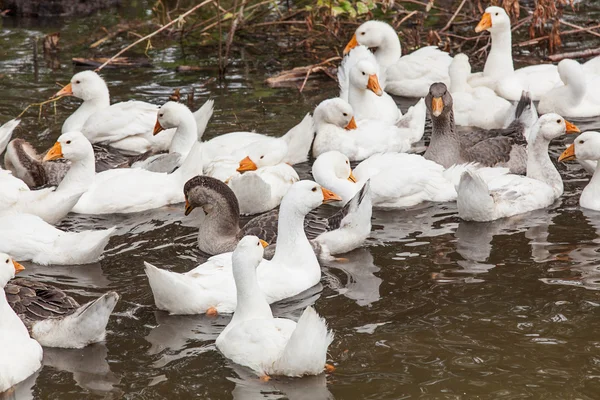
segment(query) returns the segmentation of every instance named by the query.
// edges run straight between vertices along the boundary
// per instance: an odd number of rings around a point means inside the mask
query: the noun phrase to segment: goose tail
[[[208,123],[211,118],[213,114],[214,108],[214,100],[209,99],[196,111],[193,113],[196,121],[197,129],[198,140],[199,142],[202,138]]]
[[[469,221],[488,221],[493,219],[494,202],[486,183],[477,171],[467,170],[462,175],[457,190],[457,206],[460,218]]]
[[[411,144],[420,140],[421,140],[424,133],[426,116],[426,111],[425,100],[422,98],[419,102],[409,108],[405,114],[400,118],[396,124],[397,127],[411,130],[411,134],[407,137]]]
[[[300,123],[288,131],[282,138],[287,142],[288,148],[288,152],[284,161],[285,162],[292,165],[306,161],[314,138],[315,131],[314,118],[309,114],[307,114]]]
[[[14,119],[7,122],[0,127],[0,154],[2,154],[6,148],[10,139],[15,128],[19,125],[20,121],[19,119]]]
[[[304,311],[281,356],[274,364],[274,369],[278,374],[290,376],[315,375],[322,373],[326,362],[327,350],[333,339],[333,334],[327,327],[326,321],[316,313],[313,307],[308,307]]]
[[[43,346],[50,347],[73,348],[82,348],[90,344],[99,342],[105,340],[106,328],[110,316],[120,296],[115,292],[109,292],[96,299],[86,304],[77,309],[73,314],[60,318],[52,318],[41,321],[33,325],[32,330],[32,336]]]
[[[67,264],[87,264],[95,262],[99,260],[112,235],[116,230],[116,226],[109,229],[102,230],[75,232],[62,232],[57,239],[54,247],[61,250],[60,256],[68,258],[65,262]],[[67,255],[65,249],[70,249]]]

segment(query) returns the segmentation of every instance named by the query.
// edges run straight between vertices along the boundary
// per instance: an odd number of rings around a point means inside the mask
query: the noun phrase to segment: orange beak
[[[190,204],[186,197],[185,202],[185,210],[184,215],[187,216],[196,208]]]
[[[580,133],[580,129],[577,126],[570,122],[566,120],[565,119],[566,129],[566,133],[569,134]]]
[[[571,144],[560,156],[558,159],[559,162],[568,161],[576,159],[575,150],[574,144]]]
[[[69,83],[56,93],[53,97],[66,96],[72,96],[73,94],[72,89],[72,85],[73,84]]]
[[[351,182],[356,183],[357,181],[356,177],[354,176],[352,171],[351,171],[349,176],[348,179]]]
[[[353,130],[357,128],[357,125],[354,116],[353,116],[349,122],[345,127],[346,130]]]
[[[367,89],[373,91],[376,95],[380,96],[384,93],[380,85],[376,74],[374,74],[369,76],[368,84],[367,85]]]
[[[265,241],[261,239],[259,239],[260,242],[264,249],[265,248],[269,245],[266,241]]]
[[[13,260],[14,270],[15,268],[15,274],[17,274],[25,269],[22,265],[17,262]]]
[[[57,141],[53,146],[46,154],[43,159],[43,161],[49,161],[58,159],[63,157],[61,144]]]
[[[322,187],[323,199],[323,204],[329,203],[335,201],[340,201],[343,199],[342,198],[333,192],[327,189]]]
[[[432,114],[437,117],[437,116],[441,115],[442,112],[444,107],[443,99],[440,97],[434,97],[432,100],[432,104],[431,106],[432,110]]]
[[[154,127],[153,131],[153,135],[157,135],[160,132],[164,130],[164,129],[161,125],[158,119],[157,120]]]
[[[247,156],[247,157],[240,161],[239,166],[237,170],[238,172],[253,171],[258,169],[258,168],[254,162]]]
[[[484,13],[480,21],[476,27],[475,30],[476,33],[479,33],[492,27],[492,21],[491,14],[489,13]]]
[[[343,52],[343,55],[347,55],[351,50],[359,45],[356,38],[356,34],[354,34],[351,39],[346,46]]]

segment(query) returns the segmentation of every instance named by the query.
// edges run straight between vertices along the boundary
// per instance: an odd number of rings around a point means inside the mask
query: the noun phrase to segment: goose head
[[[358,180],[354,177],[349,160],[343,153],[336,151],[331,151],[320,154],[315,161],[312,167],[312,174],[315,180],[320,184],[331,188],[342,197],[344,202],[349,201],[354,195],[357,189],[356,181]]]
[[[432,118],[436,118],[442,116],[448,116],[453,110],[453,99],[445,84],[440,82],[438,82],[431,85],[428,94],[425,99],[426,106],[429,111]]]
[[[281,206],[281,210],[286,209],[292,210],[301,215],[307,215],[310,211],[323,204],[335,201],[342,201],[341,197],[331,191],[312,181],[308,180],[301,180],[292,185],[282,200]]]
[[[217,218],[220,216],[229,215],[229,219],[233,219],[238,220],[240,214],[238,201],[234,193],[226,184],[219,180],[208,176],[196,176],[187,181],[184,186],[185,206],[185,216],[189,215],[195,208],[202,208],[204,213],[207,217],[213,216]]]
[[[542,137],[548,142],[561,136],[566,133],[571,134],[580,132],[579,128],[559,115],[554,113],[542,115],[535,124],[532,130],[532,137]]]
[[[160,107],[157,114],[157,119],[153,133],[155,135],[164,130],[172,128],[177,128],[183,123],[181,122],[190,118],[193,119],[193,114],[187,106],[177,102],[169,101]]]
[[[13,278],[14,278],[16,274],[25,269],[22,265],[17,262],[10,256],[4,253],[0,253],[0,287],[5,287],[8,282]]]
[[[348,54],[352,49],[360,45],[363,45],[371,49],[378,49],[388,38],[393,37],[397,39],[397,35],[392,26],[384,22],[371,20],[364,23],[357,28],[354,34],[344,50],[344,55]]]
[[[63,158],[73,162],[87,160],[94,157],[93,147],[87,138],[80,132],[69,132],[62,134],[54,145],[46,154],[43,159],[43,161],[49,161]]]
[[[232,255],[233,267],[235,271],[238,268],[251,268],[256,269],[262,260],[264,253],[264,248],[269,244],[253,235],[249,235],[242,238],[237,245]]]
[[[247,157],[240,161],[237,172],[253,171],[263,167],[274,166],[282,163],[288,151],[288,146],[286,141],[282,140],[267,140],[265,141],[259,141],[248,146],[247,151]]]
[[[454,56],[448,70],[451,82],[451,91],[453,92],[459,89],[467,83],[468,78],[471,73],[471,67],[468,56],[462,53],[460,53]]]
[[[510,30],[510,19],[508,15],[504,9],[500,7],[494,6],[489,6],[485,11],[478,25],[476,27],[474,31],[478,33],[484,31],[488,31],[492,33],[503,31]]]
[[[76,74],[72,77],[70,83],[68,84],[55,94],[55,96],[73,96],[85,101],[89,101],[107,97],[109,93],[108,88],[105,82],[96,72],[87,70],[89,71],[83,71]]]
[[[369,90],[379,96],[383,95],[383,89],[381,88],[377,74],[377,67],[367,60],[361,60],[353,67],[350,73],[350,83],[355,87],[362,90]]]
[[[314,112],[314,117],[317,125],[327,124],[331,124],[347,130],[356,129],[356,122],[354,118],[354,114],[351,104],[340,98],[326,99],[318,105]]]
[[[600,160],[600,132],[588,131],[578,136],[575,140],[560,156],[558,160],[561,161],[567,161],[576,159],[583,160]]]
[[[587,91],[587,85],[585,72],[582,66],[576,60],[568,59],[561,60],[558,65],[558,70],[560,78],[566,87],[568,86],[570,90],[569,92],[572,97],[571,102],[577,105],[584,98]]]

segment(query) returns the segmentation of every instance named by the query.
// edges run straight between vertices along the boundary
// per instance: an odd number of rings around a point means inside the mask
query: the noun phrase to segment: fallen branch
[[[522,47],[530,45],[539,43],[541,41],[548,40],[550,36],[543,36],[541,37],[525,41],[520,43],[514,44],[513,43],[513,47],[517,46],[518,47]],[[573,29],[575,30],[565,31],[560,33],[561,36],[588,31],[592,29],[596,29],[600,28],[600,25],[595,25],[595,26],[587,28]],[[591,33],[593,32],[589,32],[587,33]]]
[[[598,26],[588,27],[583,27],[561,20],[559,22],[564,25],[572,28],[576,28],[576,31],[584,31],[590,34],[595,36],[600,37],[600,33],[594,32],[593,31],[594,29],[598,29]]]
[[[585,58],[600,55],[600,47],[595,49],[588,49],[580,51],[569,52],[551,55],[548,57],[551,61],[556,62],[569,58]]]
[[[174,24],[179,22],[184,24],[184,18],[203,6],[213,2],[213,0],[206,0],[201,3],[195,6],[186,12],[180,15],[174,20],[165,25],[131,44],[120,51],[95,70],[97,72],[103,68],[125,52],[140,43],[152,37],[173,25]]]
[[[293,68],[292,70],[284,71],[275,76],[266,79],[267,84],[272,87],[279,87],[286,86],[286,83],[299,81],[303,81],[299,89],[302,92],[307,81],[311,75],[317,72],[322,72],[327,76],[335,80],[335,68],[327,64],[330,64],[335,61],[341,60],[341,57],[337,56],[328,59],[318,64]]]

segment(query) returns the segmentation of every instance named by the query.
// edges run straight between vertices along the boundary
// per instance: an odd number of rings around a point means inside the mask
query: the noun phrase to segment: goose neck
[[[237,299],[237,303],[234,315],[228,327],[247,320],[256,319],[273,318],[271,309],[258,283],[256,269],[253,265],[249,265],[248,260],[238,258],[234,253],[233,258],[233,271],[236,287]]]
[[[196,141],[192,146],[191,150],[189,151],[182,164],[173,174],[178,177],[178,179],[184,183],[188,180],[197,175],[202,175],[203,167],[202,143]]]
[[[504,78],[506,75],[514,72],[514,67],[512,55],[512,39],[510,27],[496,32],[491,32],[491,49],[484,67],[484,76],[495,78]]]
[[[25,336],[29,337],[27,329],[11,307],[8,303],[5,293],[3,288],[0,288],[0,320],[3,322],[0,326],[0,334],[2,331],[7,332],[11,332],[17,335]]]
[[[375,56],[381,68],[385,69],[394,64],[398,62],[401,57],[401,46],[400,42],[396,33],[392,30],[383,36],[382,42],[375,52]]]
[[[318,263],[311,245],[306,236],[304,229],[304,222],[305,214],[301,213],[292,203],[293,199],[289,196],[285,196],[281,204],[278,225],[278,234],[276,251],[272,261],[274,265],[288,265],[292,267],[301,267],[314,261]]]
[[[552,162],[548,153],[549,141],[540,135],[535,126],[532,134],[533,140],[527,145],[527,177],[541,181],[551,186],[554,190],[557,197],[563,194],[563,182],[561,176]]]
[[[169,149],[169,153],[178,153],[186,156],[196,141],[198,141],[198,136],[196,122],[192,113],[182,115],[180,122],[173,136]]]
[[[90,152],[83,158],[72,162],[66,175],[57,187],[57,191],[66,192],[82,192],[88,189],[94,181],[95,173],[95,160],[93,150],[90,144]]]

